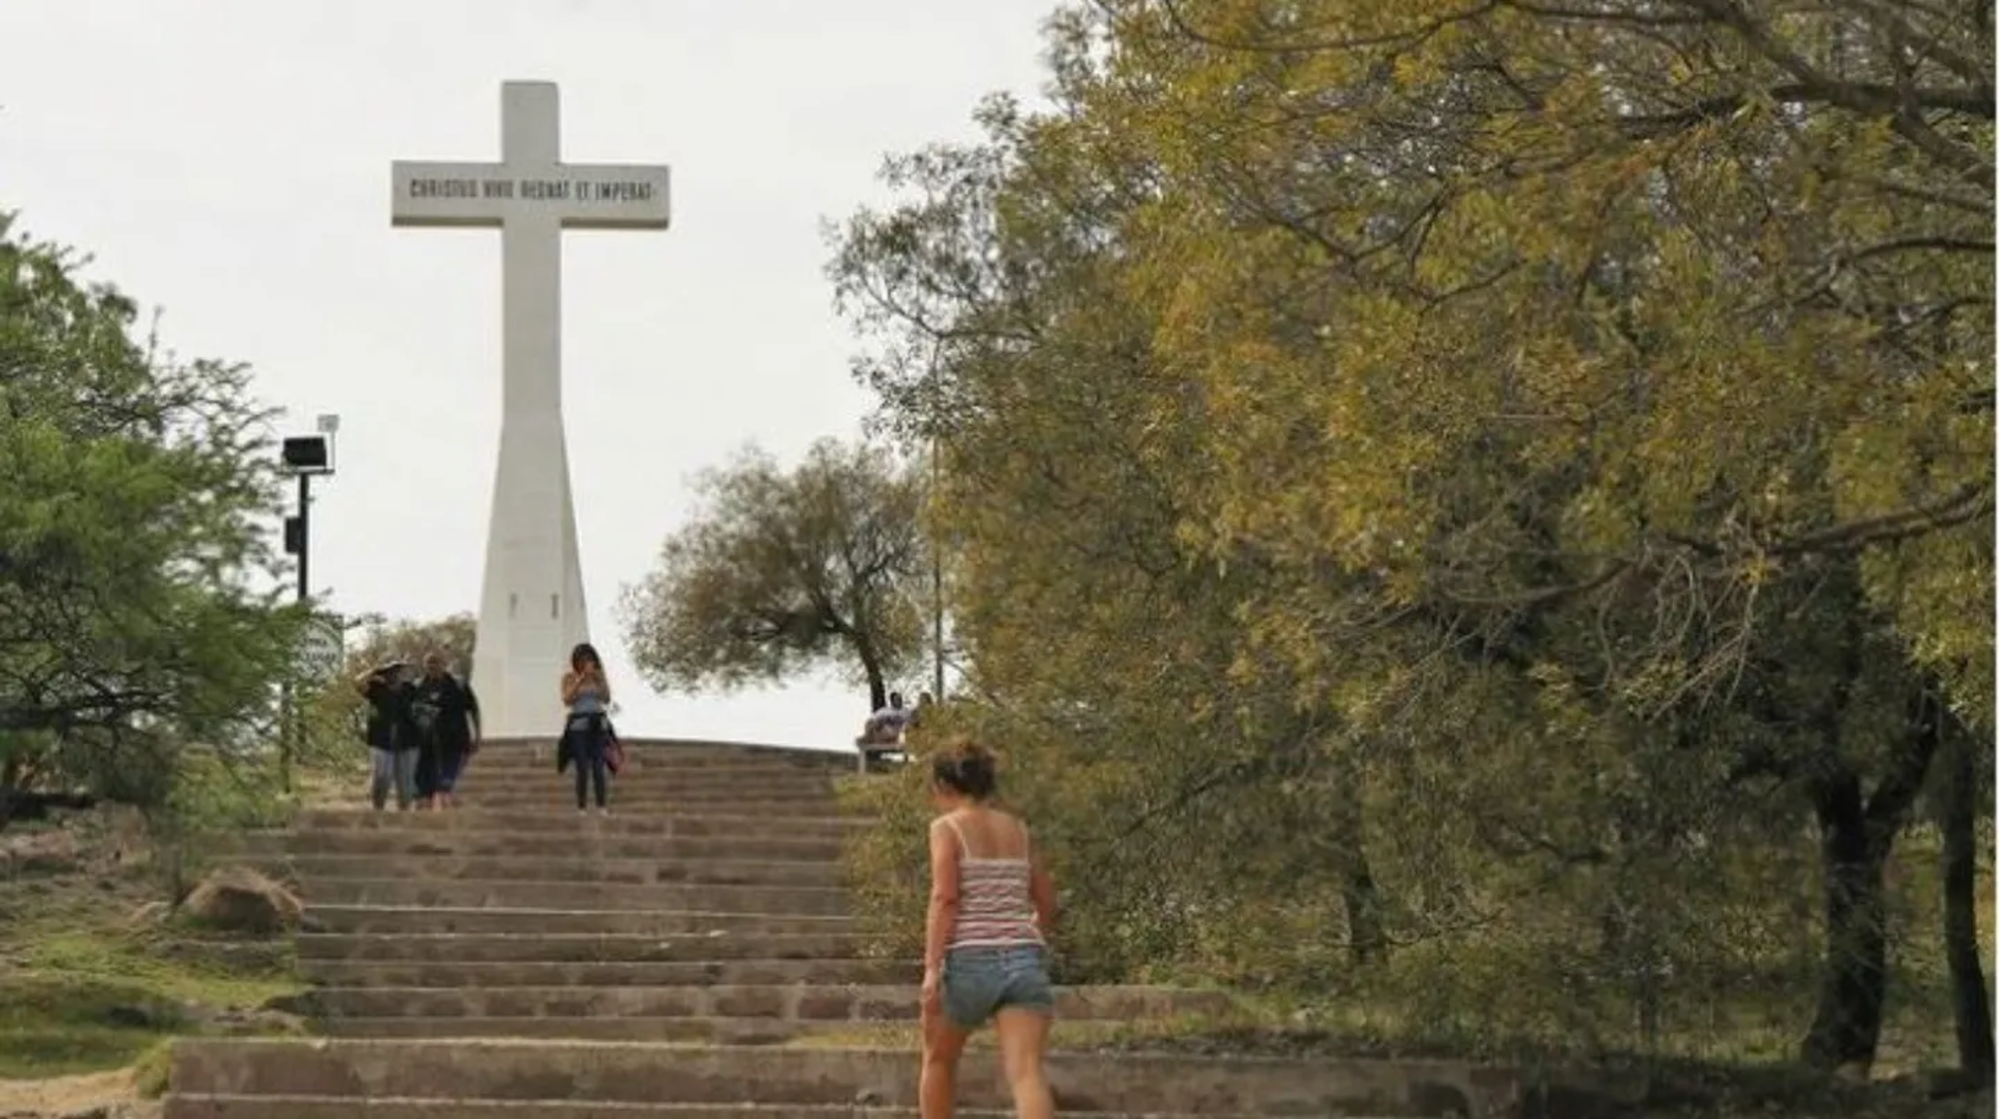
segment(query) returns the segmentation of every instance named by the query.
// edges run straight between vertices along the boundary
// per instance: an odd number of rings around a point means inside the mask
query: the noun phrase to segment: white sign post
[[[303,682],[314,684],[323,684],[337,676],[343,666],[345,654],[344,629],[339,618],[328,616],[315,616],[302,631],[298,653],[297,671]]]
[[[392,169],[392,225],[500,228],[503,272],[502,424],[477,633],[473,685],[481,703],[484,732],[491,737],[548,736],[559,731],[561,712],[556,683],[573,644],[587,640],[588,630],[561,406],[560,317],[561,232],[565,229],[659,230],[670,224],[668,167],[561,163],[558,89],[552,82],[507,82],[502,84],[501,159],[498,163],[395,162]]]

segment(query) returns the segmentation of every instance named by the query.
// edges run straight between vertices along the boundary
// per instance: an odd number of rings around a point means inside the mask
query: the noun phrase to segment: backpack
[[[414,725],[417,731],[423,735],[429,735],[438,731],[438,718],[444,711],[427,699],[419,699],[414,703],[410,703],[410,725]]]
[[[411,698],[409,717],[411,723],[423,736],[430,737],[440,728],[444,707],[443,687],[420,687]]]

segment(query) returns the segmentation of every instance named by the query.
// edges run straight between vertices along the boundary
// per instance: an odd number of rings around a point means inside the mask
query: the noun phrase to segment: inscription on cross
[[[552,83],[508,82],[503,86],[502,159],[498,163],[397,161],[393,165],[392,224],[399,226],[465,226],[504,227],[513,222],[554,219],[560,227],[580,229],[664,229],[670,225],[670,169],[664,166],[612,164],[562,164],[559,155],[559,105],[557,89]]]

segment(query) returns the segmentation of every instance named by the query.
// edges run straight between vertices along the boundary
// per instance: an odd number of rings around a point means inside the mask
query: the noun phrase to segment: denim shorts
[[[957,1027],[970,1031],[982,1025],[1004,1008],[1018,1008],[1053,1014],[1054,992],[1046,971],[1044,950],[1035,944],[1009,947],[975,947],[952,949],[947,953],[943,969],[941,998],[944,1014]]]

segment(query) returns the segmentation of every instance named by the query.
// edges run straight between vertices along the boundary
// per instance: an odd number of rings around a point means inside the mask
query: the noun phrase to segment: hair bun
[[[994,756],[991,751],[976,743],[965,741],[944,753],[934,756],[932,779],[964,795],[980,800],[986,799],[994,794],[996,787],[996,768]]]

